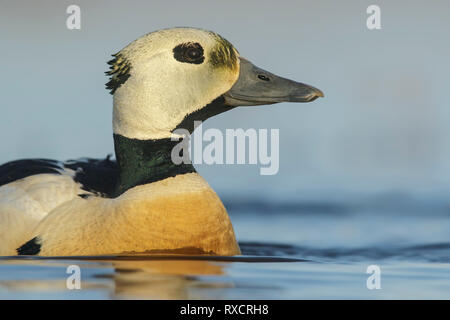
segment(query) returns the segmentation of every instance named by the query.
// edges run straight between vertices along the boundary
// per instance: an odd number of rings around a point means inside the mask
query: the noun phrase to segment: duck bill
[[[310,102],[320,97],[325,97],[321,90],[305,84],[297,82],[277,76],[254,65],[249,61],[240,57],[240,72],[238,80],[228,92],[224,94],[225,104],[231,106],[250,106],[270,104],[285,102]]]

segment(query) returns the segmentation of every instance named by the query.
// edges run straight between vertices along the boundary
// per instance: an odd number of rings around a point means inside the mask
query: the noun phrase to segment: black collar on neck
[[[115,196],[118,196],[131,188],[136,186],[154,182],[181,174],[196,172],[192,164],[186,164],[182,163],[178,165],[174,164],[171,158],[171,154],[173,147],[182,141],[173,141],[169,138],[153,140],[147,140],[131,139],[118,134],[114,134],[114,140],[116,157],[119,168],[119,179],[116,188]]]
[[[225,105],[225,99],[223,94],[205,106],[196,111],[185,116],[185,117],[182,121],[174,130],[180,128],[188,130],[191,134],[194,130],[195,121],[204,121],[209,118],[227,111],[231,110],[235,108],[234,106],[229,106]]]
[[[172,162],[171,155],[172,150],[176,144],[182,141],[173,141],[169,138],[153,140],[145,140],[131,139],[114,133],[115,152],[120,174],[118,183],[116,189],[115,196],[118,196],[127,190],[135,186],[149,183],[182,174],[196,172],[192,164],[186,164],[182,163],[177,165]],[[220,96],[204,107],[190,114],[186,115],[183,121],[173,130],[181,128],[186,129],[191,133],[194,131],[194,121],[203,121],[213,116],[232,109],[235,107],[225,105],[225,98]]]

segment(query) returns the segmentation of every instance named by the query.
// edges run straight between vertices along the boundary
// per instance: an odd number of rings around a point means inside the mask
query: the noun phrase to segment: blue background
[[[242,55],[261,67],[280,75],[316,86],[324,91],[326,97],[309,104],[283,104],[250,108],[240,108],[208,120],[203,128],[280,128],[280,172],[274,176],[259,176],[259,166],[221,165],[196,167],[218,193],[245,196],[251,194],[296,197],[330,197],[360,194],[376,194],[395,191],[410,194],[448,196],[450,189],[450,126],[449,65],[450,45],[448,39],[450,2],[446,1],[380,1],[382,30],[371,31],[366,28],[366,9],[373,1],[224,1],[194,1],[76,1],[81,8],[82,30],[66,29],[66,8],[74,1],[2,1],[0,10],[1,70],[0,162],[29,157],[43,157],[61,159],[84,157],[103,157],[113,152],[111,118],[112,98],[104,88],[109,57],[140,35],[159,29],[176,26],[192,26],[216,31],[232,42]]]

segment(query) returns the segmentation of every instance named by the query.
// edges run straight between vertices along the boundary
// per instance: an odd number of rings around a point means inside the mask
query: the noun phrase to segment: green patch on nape
[[[234,47],[229,41],[217,34],[212,33],[216,39],[217,44],[211,52],[210,57],[211,64],[215,67],[225,67],[233,70],[237,69],[238,65],[238,58],[236,52],[238,51]]]
[[[124,84],[130,76],[131,65],[123,55],[120,51],[117,53],[112,55],[114,58],[107,63],[110,65],[110,70],[104,73],[110,76],[110,80],[106,83],[106,87],[112,95],[122,84]]]

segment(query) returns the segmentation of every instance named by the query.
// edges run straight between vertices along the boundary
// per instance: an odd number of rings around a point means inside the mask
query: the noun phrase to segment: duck
[[[171,159],[171,152],[177,142],[172,139],[175,130],[183,129],[193,133],[195,121],[202,121],[240,106],[256,106],[287,102],[311,102],[325,95],[318,89],[306,84],[280,77],[256,66],[242,56],[231,43],[217,33],[199,28],[177,27],[151,32],[133,41],[113,56],[109,64],[107,88],[113,97],[113,132],[115,161],[109,156],[104,159],[82,158],[75,160],[61,161],[46,159],[21,159],[0,165],[0,256],[26,255],[31,256],[84,256],[118,254],[203,254],[233,256],[241,253],[230,218],[220,198],[189,162],[176,164]]]

